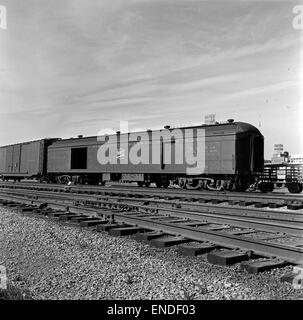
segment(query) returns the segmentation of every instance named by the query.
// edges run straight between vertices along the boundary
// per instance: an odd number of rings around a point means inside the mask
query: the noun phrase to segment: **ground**
[[[290,300],[303,298],[303,290],[295,290],[290,283],[282,283],[279,278],[286,272],[292,270],[291,266],[256,275],[252,275],[240,270],[239,264],[229,267],[216,266],[208,263],[204,255],[196,257],[183,257],[177,247],[166,249],[158,249],[128,237],[112,237],[107,234],[52,220],[46,217],[32,217],[18,213],[11,209],[0,208],[0,265],[6,266],[10,296],[11,299],[85,299],[184,299],[188,300],[197,299],[201,300],[218,299],[277,299]],[[0,298],[8,298],[9,294],[2,291]]]

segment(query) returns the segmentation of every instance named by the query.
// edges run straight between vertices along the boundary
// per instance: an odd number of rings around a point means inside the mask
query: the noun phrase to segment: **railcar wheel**
[[[144,183],[145,187],[149,187],[151,183],[150,182],[146,182]]]
[[[266,193],[267,191],[267,183],[266,182],[262,182],[261,183],[260,182],[258,186],[259,190],[263,193]]]
[[[272,192],[274,189],[274,184],[272,183],[268,183],[267,186],[267,192]]]
[[[238,192],[244,192],[248,189],[249,185],[246,183],[236,183],[235,186],[235,190]]]
[[[290,193],[301,193],[303,188],[302,185],[302,184],[295,182],[293,182],[287,185],[289,186],[287,187]]]
[[[246,187],[240,186],[236,188],[236,191],[239,192],[244,192],[248,189]]]
[[[79,177],[78,180],[78,182],[76,183],[80,184],[84,184],[84,180],[83,177]]]
[[[144,183],[145,182],[139,181],[137,183],[139,187],[143,187]]]
[[[162,186],[164,187],[162,188],[167,188],[170,184],[170,182],[168,181],[163,181]]]
[[[178,186],[181,188],[185,189],[186,187],[186,181],[183,179],[179,179],[178,182]]]
[[[233,187],[232,183],[229,181],[224,181],[223,185],[223,189],[226,191],[231,191]]]
[[[161,181],[155,181],[156,186],[157,188],[161,188],[162,186],[162,185]]]

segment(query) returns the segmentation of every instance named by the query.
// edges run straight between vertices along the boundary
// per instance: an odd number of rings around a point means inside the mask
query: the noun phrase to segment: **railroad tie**
[[[220,247],[216,245],[211,243],[206,242],[202,242],[197,244],[195,243],[191,243],[183,245],[180,246],[180,251],[182,255],[187,256],[195,256],[204,254]]]
[[[168,237],[152,239],[150,242],[151,245],[159,248],[163,248],[172,246],[187,242],[191,241],[192,240],[181,237],[177,237],[171,236],[173,237]]]
[[[243,262],[240,267],[241,270],[244,270],[251,274],[254,274],[270,270],[276,268],[284,267],[285,266],[288,264],[286,261],[278,259],[268,259],[268,260],[248,262]]]
[[[229,265],[244,261],[250,259],[250,254],[247,252],[235,250],[217,250],[210,252],[207,255],[207,261],[213,264],[224,265]]]

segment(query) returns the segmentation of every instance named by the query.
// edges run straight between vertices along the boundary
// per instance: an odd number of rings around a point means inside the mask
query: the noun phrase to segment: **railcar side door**
[[[18,173],[20,172],[20,168],[21,150],[21,144],[17,144],[19,145],[14,145],[13,148],[12,167],[12,172],[14,173]]]

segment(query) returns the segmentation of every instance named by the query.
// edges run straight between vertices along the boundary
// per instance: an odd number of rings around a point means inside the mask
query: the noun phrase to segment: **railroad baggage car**
[[[19,181],[24,178],[35,178],[39,179],[46,175],[47,165],[47,148],[55,139],[43,139],[34,141],[16,144],[0,147],[0,176],[5,180],[12,179],[16,181]]]
[[[183,128],[178,128],[180,135],[174,135],[175,130],[168,127],[162,130],[131,133],[118,133],[108,138],[118,142],[115,151],[116,163],[101,164],[98,160],[98,151],[104,142],[99,141],[98,137],[74,138],[55,141],[48,149],[48,158],[47,171],[49,180],[64,183],[71,180],[82,183],[87,182],[93,184],[103,183],[107,181],[136,181],[140,185],[148,185],[154,181],[158,186],[167,187],[169,183],[173,183],[190,188],[204,188],[245,190],[251,183],[255,182],[255,173],[262,172],[264,160],[263,156],[264,152],[263,137],[257,128],[248,123],[228,121],[230,122],[211,125],[206,125]],[[182,159],[185,160],[185,146],[189,144],[186,139],[185,130],[191,130],[193,134],[193,139],[196,143],[194,147],[194,153],[197,153],[197,143],[199,143],[199,128],[205,134],[203,159],[204,163],[203,171],[195,175],[188,175],[188,166],[185,162],[179,163],[175,162],[178,146],[183,145]],[[148,163],[133,163],[129,160],[131,149],[140,143],[142,149],[147,150]],[[154,152],[152,139],[157,134],[160,138],[158,147],[159,151],[159,163],[152,162]],[[122,141],[129,141],[124,155]],[[167,153],[171,153],[168,157],[171,161],[166,161]]]

